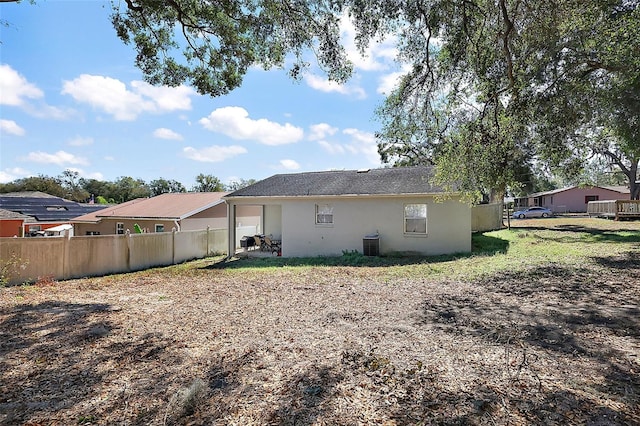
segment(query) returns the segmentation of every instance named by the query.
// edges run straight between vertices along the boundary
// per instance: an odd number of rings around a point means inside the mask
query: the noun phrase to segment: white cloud
[[[106,161],[114,161],[115,159],[115,157],[111,156],[105,156],[103,159]]]
[[[300,169],[300,165],[295,160],[289,159],[282,159],[284,160],[280,160],[280,167],[285,169],[288,170],[296,170]]]
[[[341,145],[343,144],[335,143],[331,143],[327,141],[323,140],[317,142],[326,151],[331,154],[341,154],[345,153],[345,148]]]
[[[356,31],[354,25],[345,13],[340,21],[341,37],[342,44],[345,48],[349,60],[353,63],[355,68],[365,71],[379,71],[388,69],[392,66],[398,52],[396,45],[396,37],[389,37],[382,41],[371,41],[362,54],[357,47],[355,41]]]
[[[131,85],[135,92],[152,99],[157,109],[161,112],[168,112],[176,110],[191,110],[191,96],[195,94],[192,88],[183,85],[175,87],[161,86],[154,86],[148,83],[141,81],[132,81]]]
[[[327,153],[334,155],[342,155],[349,154],[366,158],[370,164],[378,166],[381,165],[374,133],[366,132],[353,128],[343,129],[342,134],[347,136],[349,140],[345,142],[329,142],[323,139],[317,142]]]
[[[25,77],[24,77],[8,65],[4,64],[0,66],[0,105],[23,106],[25,103],[25,98],[32,99],[38,99],[44,96],[43,91],[33,84],[28,82]]]
[[[341,84],[313,74],[306,74],[304,77],[305,82],[313,89],[328,93],[334,92],[345,95],[352,95],[359,99],[363,99],[367,97],[365,90],[361,87],[351,84]]]
[[[22,136],[25,134],[25,130],[16,123],[15,121],[11,120],[0,119],[0,133],[5,133],[18,136]]]
[[[294,126],[289,123],[281,124],[264,119],[251,119],[247,111],[241,107],[224,107],[214,110],[209,116],[199,120],[200,124],[207,129],[219,133],[223,134],[237,140],[254,140],[263,144],[272,146],[288,144],[297,142],[303,138],[304,133],[301,128]]]
[[[196,92],[185,86],[173,87],[155,87],[145,82],[137,81],[131,82],[131,90],[121,81],[109,77],[83,74],[73,80],[64,82],[62,93],[72,96],[76,101],[89,104],[98,109],[112,115],[116,120],[129,121],[136,119],[143,112],[158,113],[191,109],[191,101],[190,96]]]
[[[244,147],[235,145],[229,146],[214,146],[216,145],[199,149],[191,147],[185,147],[183,150],[185,157],[195,161],[206,162],[221,162],[228,159],[248,152]]]
[[[153,136],[157,138],[163,139],[176,140],[183,140],[183,136],[178,133],[170,129],[166,128],[158,128],[153,132]]]
[[[326,123],[315,124],[310,126],[311,133],[308,138],[310,140],[319,140],[324,139],[328,136],[334,135],[339,129],[331,126]]]
[[[371,164],[377,165],[381,165],[375,136],[373,133],[367,132],[352,128],[343,129],[343,133],[351,137],[351,141],[347,146],[349,150],[356,154],[365,156]]]
[[[0,171],[0,183],[5,183],[14,181],[14,180],[30,176],[33,174],[25,169],[19,168],[8,168]]]
[[[69,140],[68,144],[71,146],[88,146],[93,144],[94,143],[94,139],[90,137],[84,137],[76,136],[76,137],[70,140]]]
[[[21,108],[31,115],[40,118],[64,119],[69,117],[73,112],[72,110],[55,107],[48,105],[42,100],[44,97],[44,92],[35,85],[29,82],[20,74],[8,65],[0,65],[0,105],[7,105]],[[34,105],[28,100],[38,100]]]
[[[60,120],[67,119],[77,113],[73,109],[67,108],[61,108],[49,105],[45,103],[40,103],[36,104],[27,104],[23,107],[26,112],[35,117],[40,118]]]
[[[64,151],[59,151],[55,153],[51,154],[39,151],[35,152],[30,152],[23,160],[39,163],[51,164],[55,164],[61,166],[69,164],[80,165],[86,165],[90,163],[84,158],[73,155]]]

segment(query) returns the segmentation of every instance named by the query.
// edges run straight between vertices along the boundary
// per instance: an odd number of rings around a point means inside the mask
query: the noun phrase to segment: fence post
[[[69,230],[64,230],[65,233],[63,239],[63,254],[62,261],[63,263],[62,267],[62,271],[63,279],[69,279],[69,257],[71,233]]]
[[[176,236],[176,227],[172,228],[172,265],[175,265],[176,263],[175,259],[176,255],[176,242],[175,244]]]
[[[127,263],[126,268],[127,266],[127,271],[131,272],[131,240],[132,236],[128,228],[125,232],[124,237],[126,240],[126,248],[127,254],[126,259],[127,257]]]

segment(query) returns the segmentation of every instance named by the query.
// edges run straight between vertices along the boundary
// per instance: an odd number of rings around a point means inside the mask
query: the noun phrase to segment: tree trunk
[[[640,183],[638,173],[638,164],[640,163],[640,159],[636,159],[631,162],[630,172],[628,176],[629,179],[630,197],[631,200],[640,200]]]

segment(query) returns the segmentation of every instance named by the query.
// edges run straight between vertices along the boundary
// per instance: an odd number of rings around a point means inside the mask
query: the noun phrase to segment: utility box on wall
[[[366,235],[363,239],[363,254],[366,256],[379,256],[379,234],[375,233],[375,234]]]

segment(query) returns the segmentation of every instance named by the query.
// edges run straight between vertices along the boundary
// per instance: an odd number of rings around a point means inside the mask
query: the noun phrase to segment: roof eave
[[[224,197],[228,201],[255,199],[290,199],[313,198],[387,198],[410,197],[430,196],[430,197],[447,195],[450,196],[459,196],[460,192],[446,192],[441,192],[408,193],[384,194],[338,194],[306,195],[273,195],[269,196],[265,195],[250,195],[240,196]]]
[[[189,217],[199,213],[213,207],[226,202],[223,198],[224,197],[222,197],[214,202],[213,202],[189,212],[182,215],[177,220],[181,220]]]

